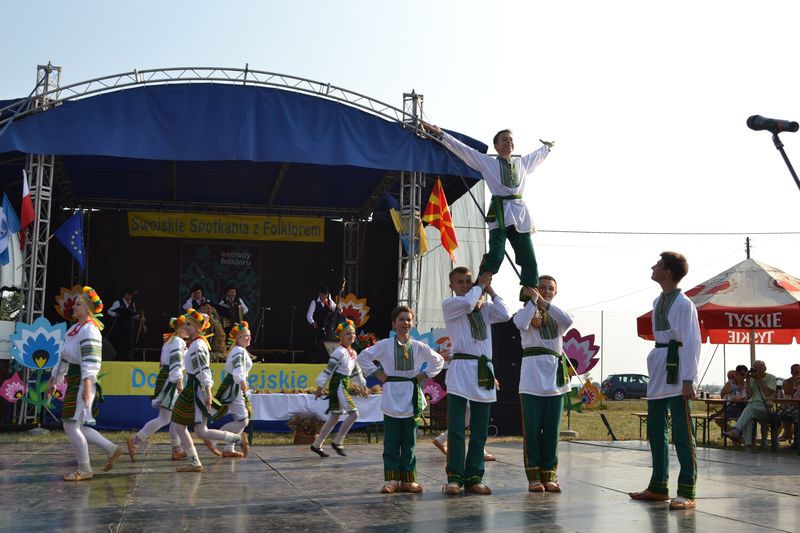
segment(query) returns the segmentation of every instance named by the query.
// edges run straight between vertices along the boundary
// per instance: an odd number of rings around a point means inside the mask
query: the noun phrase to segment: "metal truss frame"
[[[23,291],[23,308],[21,315],[28,324],[32,323],[35,319],[44,315],[45,307],[47,268],[50,234],[51,210],[53,195],[53,183],[55,172],[55,159],[54,155],[38,154],[28,154],[26,160],[26,171],[34,214],[33,228],[25,244],[23,268],[24,272]],[[30,104],[33,109],[45,111],[53,105],[50,97],[58,97],[61,68],[49,64],[37,66],[37,84]],[[24,399],[19,403],[18,422],[23,423],[38,422],[38,411]],[[25,379],[30,388],[32,372],[26,368]]]
[[[127,72],[96,78],[57,88],[49,89],[41,95],[53,105],[58,105],[64,102],[104,93],[140,86],[195,82],[209,82],[272,87],[294,92],[310,94],[342,103],[407,126],[413,124],[418,128],[418,121],[408,116],[405,110],[355,92],[327,83],[285,74],[250,69],[247,64],[244,68],[202,67],[174,67],[158,69],[134,70]],[[14,116],[0,120],[0,128],[7,122],[42,110],[33,105],[35,98],[31,96],[27,106]],[[19,101],[0,110],[0,117],[9,112],[13,115]]]
[[[415,317],[418,316],[418,308],[422,261],[419,253],[418,242],[419,237],[418,232],[422,203],[422,190],[425,185],[425,174],[405,171],[401,173],[400,184],[401,227],[398,245],[398,305],[406,305],[412,309]],[[403,95],[404,104],[404,114],[407,118],[405,126],[413,130],[421,131],[420,124],[423,113],[423,96],[412,91]],[[408,244],[408,251],[404,248],[403,243],[404,239]]]

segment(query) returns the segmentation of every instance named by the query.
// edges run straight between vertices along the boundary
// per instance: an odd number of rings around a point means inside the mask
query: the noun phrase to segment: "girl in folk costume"
[[[206,338],[201,335],[209,326],[209,317],[191,308],[184,314],[186,322],[184,326],[187,334],[187,350],[185,356],[185,364],[188,380],[173,409],[172,421],[180,438],[184,450],[187,454],[187,463],[177,468],[177,472],[202,472],[203,468],[187,427],[193,425],[198,436],[204,439],[209,447],[214,451],[212,440],[223,440],[227,442],[241,442],[243,449],[248,450],[247,441],[236,434],[207,428],[207,421],[212,414],[214,399],[211,393],[213,382],[211,371],[209,366],[210,348]]]
[[[79,481],[91,479],[93,475],[89,458],[88,443],[93,444],[101,448],[108,456],[108,460],[102,471],[108,471],[113,467],[122,452],[121,448],[108,440],[95,430],[86,426],[95,424],[98,397],[103,398],[97,379],[101,367],[102,351],[101,323],[97,319],[103,308],[103,304],[98,295],[91,287],[84,287],[82,292],[75,300],[73,316],[77,323],[69,329],[59,355],[59,361],[55,367],[49,381],[49,394],[54,394],[57,383],[66,376],[67,387],[62,406],[62,419],[65,432],[75,452],[78,464],[77,470],[64,476],[64,481]]]
[[[152,397],[152,406],[158,410],[158,416],[146,423],[138,433],[127,439],[127,447],[131,460],[135,462],[137,447],[154,433],[171,422],[173,406],[183,389],[183,383],[184,355],[186,351],[185,333],[184,328],[186,317],[182,316],[170,319],[170,332],[163,335],[164,343],[161,350],[160,367]],[[169,430],[172,449],[172,459],[177,460],[185,458],[186,454],[182,449],[179,437],[174,426],[171,425]]]
[[[216,398],[222,405],[215,415],[215,419],[220,419],[228,413],[232,415],[234,420],[224,425],[220,430],[240,435],[244,441],[247,437],[241,433],[247,426],[252,415],[252,410],[249,399],[249,388],[247,382],[247,377],[253,365],[252,359],[247,349],[251,341],[251,333],[247,321],[233,324],[230,332],[228,341],[231,346],[226,360],[225,369],[226,374],[216,394]],[[223,457],[236,458],[245,458],[247,454],[247,448],[242,452],[235,450],[235,442],[228,442],[222,453]]]
[[[331,445],[334,450],[341,456],[346,456],[343,445],[343,441],[358,417],[358,411],[355,403],[348,391],[349,385],[354,381],[357,387],[364,388],[367,384],[357,360],[357,355],[352,346],[355,339],[355,327],[352,320],[347,320],[336,327],[336,335],[340,340],[340,345],[332,353],[327,366],[320,374],[317,379],[317,387],[314,393],[318,399],[322,393],[323,385],[329,381],[329,408],[326,412],[330,413],[328,421],[323,425],[317,438],[311,446],[311,450],[322,457],[329,456],[322,448],[322,444],[331,432],[343,413],[347,414]]]
[[[385,482],[381,492],[387,494],[399,491],[419,494],[423,489],[416,481],[416,464],[415,451],[417,423],[425,406],[425,400],[420,384],[439,373],[444,365],[443,357],[423,342],[410,339],[410,332],[413,321],[413,312],[408,306],[398,306],[391,312],[392,326],[396,333],[394,338],[384,339],[361,352],[358,357],[358,362],[366,375],[375,375],[384,385],[382,408],[384,415],[384,450],[383,454]]]

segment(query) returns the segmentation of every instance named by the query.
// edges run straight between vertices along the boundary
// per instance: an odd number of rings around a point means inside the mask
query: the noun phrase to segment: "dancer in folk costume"
[[[491,324],[507,321],[511,316],[502,298],[491,287],[492,273],[487,271],[479,276],[477,284],[473,285],[471,270],[465,267],[457,267],[449,273],[449,285],[455,296],[445,299],[442,304],[445,323],[452,346],[450,363],[446,377],[448,397],[448,418],[447,473],[448,483],[444,489],[446,494],[458,495],[464,486],[468,492],[485,495],[491,494],[491,489],[483,483],[485,445],[488,434],[488,426],[491,403],[495,402],[497,385],[492,360]],[[465,416],[467,403],[470,407],[470,436],[469,445],[465,456]],[[492,298],[492,302],[483,303],[484,291]]]
[[[396,334],[394,338],[383,339],[360,353],[357,360],[365,375],[375,375],[383,384],[382,407],[384,414],[384,450],[383,455],[385,484],[380,492],[385,493],[403,492],[420,493],[424,488],[416,481],[416,466],[415,447],[418,422],[426,404],[421,384],[441,371],[444,363],[443,357],[426,344],[409,338],[413,320],[413,312],[408,306],[398,306],[391,312],[392,326]]]
[[[226,374],[216,394],[216,398],[222,405],[215,415],[215,419],[220,419],[227,414],[233,415],[233,420],[224,425],[220,430],[240,435],[243,441],[248,438],[243,433],[252,416],[252,409],[249,399],[249,387],[247,381],[249,372],[253,366],[253,360],[247,349],[251,341],[251,333],[248,322],[243,321],[239,323],[234,323],[228,336],[228,341],[230,345],[225,366]],[[244,458],[248,455],[245,447],[242,452],[235,450],[235,442],[227,442],[221,456],[228,458]]]
[[[99,447],[107,454],[108,459],[103,471],[112,469],[121,454],[122,448],[114,444],[88,425],[94,425],[98,411],[97,407],[98,399],[102,401],[102,391],[97,381],[102,359],[102,338],[100,332],[103,326],[97,318],[103,309],[103,304],[99,296],[92,288],[87,286],[75,300],[72,317],[77,321],[68,331],[59,354],[59,360],[54,368],[48,384],[50,396],[54,393],[58,382],[66,376],[67,387],[62,404],[62,419],[64,430],[74,450],[78,465],[77,471],[64,475],[64,481],[79,481],[91,479],[93,475],[90,463],[88,446],[89,442]]]
[[[173,409],[172,421],[180,438],[184,450],[187,454],[187,463],[177,468],[177,472],[202,472],[203,468],[189,432],[189,426],[194,426],[196,432],[217,455],[222,455],[212,444],[210,440],[223,440],[227,442],[240,442],[244,450],[248,450],[248,442],[239,435],[223,431],[208,429],[207,422],[214,412],[215,400],[211,393],[213,382],[211,371],[209,366],[210,348],[206,338],[201,335],[209,326],[208,316],[190,308],[184,316],[186,321],[184,327],[187,333],[187,350],[185,356],[185,367],[187,374],[187,382]]]
[[[346,456],[343,445],[344,439],[358,417],[357,407],[348,390],[351,383],[362,389],[366,386],[366,381],[357,360],[357,353],[352,347],[356,334],[354,322],[348,319],[337,326],[336,335],[340,340],[340,344],[331,355],[326,368],[321,372],[316,381],[317,387],[314,393],[317,398],[321,396],[324,384],[328,383],[329,408],[326,412],[330,413],[328,421],[323,425],[318,436],[311,446],[311,450],[322,457],[329,457],[322,447],[324,441],[332,431],[342,414],[347,414],[334,439],[331,446],[339,455]]]
[[[652,475],[648,486],[644,491],[628,493],[632,499],[650,501],[668,501],[669,447],[668,431],[671,416],[672,439],[680,465],[677,495],[669,504],[671,511],[696,508],[695,494],[697,471],[695,430],[691,416],[691,400],[696,397],[696,390],[701,339],[697,311],[692,301],[677,286],[688,271],[688,263],[684,255],[674,252],[663,252],[660,259],[652,268],[651,279],[661,285],[662,293],[655,301],[652,318],[653,330],[656,342],[647,359],[649,378],[647,389],[648,405],[647,432],[652,458]]]
[[[514,146],[512,130],[500,130],[493,138],[494,147],[498,155],[494,157],[480,152],[466,145],[434,125],[423,124],[424,128],[444,145],[451,152],[466,164],[480,173],[492,195],[490,208],[486,218],[489,230],[489,250],[480,267],[479,275],[487,271],[497,273],[503,261],[506,239],[511,243],[515,256],[515,262],[521,266],[520,282],[521,286],[538,287],[538,268],[530,235],[536,231],[532,216],[523,199],[527,178],[549,154],[555,142],[539,140],[544,146],[525,156],[512,158]],[[520,292],[520,300],[525,301],[525,296]]]
[[[176,401],[183,388],[184,355],[186,351],[185,333],[185,316],[170,319],[170,332],[163,335],[164,342],[161,352],[159,373],[157,377],[151,405],[158,410],[158,416],[148,422],[133,436],[127,439],[127,447],[131,460],[135,462],[137,449],[140,444],[148,439],[151,435],[171,422],[172,411]],[[187,454],[182,450],[180,439],[174,426],[170,425],[169,431],[172,448],[172,459],[177,460],[185,458]]]
[[[541,276],[538,289],[524,287],[523,292],[530,299],[523,308],[514,315],[513,321],[520,331],[523,353],[521,366],[519,391],[521,404],[523,428],[523,456],[529,492],[561,492],[561,487],[557,482],[558,446],[564,395],[569,392],[569,364],[563,351],[563,336],[573,323],[571,315],[552,304],[552,300],[557,293],[557,281],[551,276]]]

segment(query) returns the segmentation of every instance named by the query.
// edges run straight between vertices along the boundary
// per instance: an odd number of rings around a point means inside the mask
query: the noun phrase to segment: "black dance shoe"
[[[344,450],[344,447],[335,443],[331,443],[331,446],[336,452],[338,454],[341,456],[346,456],[346,454]]]
[[[317,448],[312,444],[310,447],[311,451],[312,451],[317,454],[321,457],[329,457],[329,454],[328,454],[323,450],[321,448]]]

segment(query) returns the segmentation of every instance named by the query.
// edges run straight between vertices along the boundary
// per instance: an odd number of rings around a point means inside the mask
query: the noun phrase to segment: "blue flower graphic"
[[[35,337],[31,336],[26,340],[23,352],[24,365],[30,368],[36,368],[40,369],[53,367],[58,360],[59,347],[55,340],[40,333]]]
[[[11,335],[12,355],[16,362],[28,368],[39,370],[52,368],[57,363],[59,354],[66,332],[66,324],[61,322],[52,326],[46,318],[40,317],[32,324],[17,323],[17,332]]]

